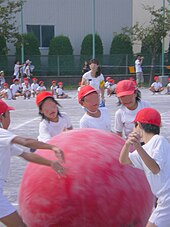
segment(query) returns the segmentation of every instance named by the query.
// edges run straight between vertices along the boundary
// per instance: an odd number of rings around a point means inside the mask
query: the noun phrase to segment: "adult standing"
[[[136,80],[138,88],[139,87],[141,87],[144,82],[144,80],[142,66],[143,61],[144,57],[142,57],[139,55],[138,55],[135,62],[136,76]]]
[[[14,68],[13,79],[16,79],[14,78],[19,79],[20,69],[20,68],[24,66],[21,64],[20,63],[17,59],[15,62]]]
[[[101,74],[101,69],[99,65],[99,63],[97,59],[91,59],[89,62],[90,71],[86,72],[82,77],[81,86],[89,85],[93,87],[99,93],[100,97],[100,107],[106,106],[105,105],[105,97],[104,99],[105,86],[104,77],[102,73]]]

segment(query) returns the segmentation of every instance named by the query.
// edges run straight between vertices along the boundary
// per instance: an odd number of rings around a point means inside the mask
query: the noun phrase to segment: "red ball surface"
[[[50,167],[42,166],[30,163],[26,168],[21,185],[19,196],[20,212],[24,220],[28,227],[79,227],[83,226],[88,227],[108,227],[131,226],[145,226],[152,209],[153,201],[153,197],[145,177],[142,171],[133,168],[129,166],[124,166],[120,165],[118,159],[120,151],[125,141],[115,134],[93,129],[79,129],[65,132],[51,139],[49,143],[57,145],[64,151],[66,160],[65,166],[68,168],[66,177],[59,178],[57,174]],[[53,151],[47,151],[39,150],[37,153],[49,159],[56,159]]]

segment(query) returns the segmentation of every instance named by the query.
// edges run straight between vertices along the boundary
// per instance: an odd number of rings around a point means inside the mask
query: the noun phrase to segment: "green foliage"
[[[125,34],[119,34],[117,35],[113,38],[110,50],[110,54],[133,54],[132,42],[131,41],[129,36]]]
[[[22,36],[18,37],[18,40],[16,44],[15,43],[16,49],[16,56],[21,56],[21,47],[22,41],[23,39],[24,47],[24,56],[27,55],[40,55],[39,47],[39,43],[38,40],[33,33],[27,33],[29,34],[25,34]]]
[[[18,30],[16,24],[16,13],[20,11],[21,11],[22,6],[23,4],[23,0],[8,0],[10,1],[4,0],[0,0],[0,36],[6,37],[4,38],[9,41],[9,40],[12,41],[16,40],[16,37],[18,33]]]
[[[153,48],[155,48],[154,45],[156,45],[156,54],[160,54],[162,51],[162,45],[161,40],[156,37],[153,37],[153,36],[149,34],[149,35],[146,36],[142,41],[141,53],[144,54],[146,54],[151,55],[153,52]]]
[[[70,41],[68,37],[64,36],[61,35],[53,38],[50,43],[49,50],[49,71],[48,69],[49,74],[54,75],[56,75],[56,71],[58,75],[67,75],[72,74],[72,73],[74,70],[74,64],[73,49]]]
[[[87,37],[86,35],[82,42],[81,49],[81,55],[92,56],[93,52],[92,44],[93,42],[93,38],[92,34],[88,34]],[[103,46],[102,41],[99,35],[97,34],[95,34],[95,55],[103,55]]]
[[[64,36],[61,35],[61,36],[54,37],[51,41],[50,43],[49,50],[49,55],[73,55],[73,49],[70,41],[68,37]]]
[[[4,36],[0,36],[0,55],[6,55],[7,54],[7,50],[6,39],[5,40]]]

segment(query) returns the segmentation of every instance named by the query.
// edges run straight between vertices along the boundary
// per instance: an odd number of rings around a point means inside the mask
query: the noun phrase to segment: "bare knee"
[[[26,226],[23,221],[21,217],[19,215],[17,211],[15,211],[15,212],[2,218],[0,218],[0,222],[1,222],[8,227],[26,227]]]
[[[156,225],[150,222],[148,222],[146,226],[147,227],[158,227]]]

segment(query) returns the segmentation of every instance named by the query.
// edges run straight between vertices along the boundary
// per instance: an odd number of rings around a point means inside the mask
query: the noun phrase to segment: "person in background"
[[[40,80],[42,81],[39,81],[38,85],[39,83],[39,85],[36,91],[37,93],[38,94],[42,92],[42,91],[46,91],[46,87],[44,85],[44,81]]]
[[[61,99],[70,98],[67,94],[66,95],[63,89],[63,82],[58,82],[58,88],[56,90],[56,95],[57,99]]]
[[[144,108],[138,112],[134,120],[134,124],[135,128],[133,132],[129,135],[121,151],[119,159],[120,163],[124,165],[129,165],[135,168],[137,168],[143,171],[150,186],[152,192],[157,199],[157,205],[155,209],[154,208],[146,226],[147,227],[168,227],[170,223],[170,160],[170,145],[168,141],[164,136],[160,136],[161,118],[160,113],[156,110],[152,108]],[[133,145],[136,151],[130,152],[130,146]],[[141,147],[141,138],[145,144]]]
[[[22,68],[24,65],[19,63],[21,62],[17,60],[15,62],[14,68],[13,79],[16,79],[14,78],[19,79],[20,73],[21,66]]]
[[[144,83],[144,79],[143,74],[142,65],[144,58],[145,57],[140,57],[142,56],[138,55],[135,62],[136,77],[137,88],[138,86],[139,88],[142,87],[143,83]]]
[[[90,69],[89,65],[87,61],[85,61],[82,69],[82,74],[84,74],[90,70]]]
[[[133,126],[134,128],[133,121],[138,111],[146,107],[150,107],[150,103],[146,101],[141,100],[141,92],[138,90],[133,81],[127,80],[120,80],[116,85],[116,94],[118,98],[118,106],[120,106],[120,108],[116,111],[115,116],[114,130],[118,135],[127,139],[129,134],[133,131]]]
[[[11,91],[8,86],[8,83],[4,83],[3,86],[4,84],[4,89],[0,91],[0,97],[6,99],[7,100],[11,100],[12,99],[12,95]]]
[[[5,82],[5,76],[4,71],[0,71],[0,90],[1,90],[5,87],[3,86]]]
[[[89,62],[90,71],[86,72],[82,77],[81,87],[82,86],[89,85],[93,87],[99,93],[100,97],[100,107],[104,107],[105,105],[105,95],[104,97],[105,89],[105,83],[103,74],[101,73],[101,69],[99,65],[99,63],[97,59],[91,59]]]
[[[159,80],[159,76],[154,76],[154,81],[156,81],[152,83],[150,88],[149,89],[153,94],[154,95],[156,93],[162,94],[161,93],[164,89],[163,85],[162,84]]]
[[[4,185],[10,168],[10,161],[12,156],[18,156],[30,162],[50,167],[58,173],[62,177],[65,173],[65,168],[61,165],[64,161],[64,153],[59,148],[54,145],[44,143],[30,138],[26,138],[18,136],[7,130],[9,126],[10,122],[10,116],[9,111],[15,109],[9,106],[4,102],[0,99],[0,122],[1,126],[0,131],[0,170],[0,222],[7,226],[12,227],[26,227],[22,219],[15,208],[7,199],[3,192]],[[58,161],[54,160],[50,160],[45,158],[37,154],[32,153],[24,151],[24,147],[32,148],[37,149],[47,149],[52,151],[57,155]],[[17,145],[23,146],[21,147]]]
[[[42,120],[39,125],[39,133],[38,140],[44,142],[48,141],[52,137],[61,133],[64,131],[70,130],[73,128],[71,123],[70,119],[66,113],[62,112],[59,111],[60,105],[54,98],[52,93],[45,91],[43,91],[39,94],[37,94],[36,99],[36,103],[39,109],[39,113],[42,118]]]
[[[53,79],[52,84],[50,88],[51,91],[54,97],[56,96],[57,89],[58,87],[56,83],[56,80],[54,80]]]
[[[10,85],[10,89],[12,94],[12,99],[15,100],[17,99],[15,98],[23,95],[22,92],[20,83],[19,79],[13,79],[13,84]]]
[[[78,100],[80,104],[84,107],[86,112],[80,120],[80,128],[92,128],[101,129],[107,131],[111,131],[111,119],[109,115],[108,110],[106,107],[99,108],[99,95],[97,91],[92,87],[90,85],[86,85],[82,87],[78,93]]]
[[[170,78],[168,78],[168,83],[166,87],[167,89],[167,93],[166,94],[170,95]]]
[[[28,80],[25,80],[24,82],[23,89],[23,93],[24,99],[28,98],[29,100],[31,96],[31,88]]]
[[[37,93],[37,89],[39,86],[37,82],[37,78],[34,77],[32,80],[33,82],[31,85],[31,93],[34,98]]]
[[[136,81],[133,77],[129,77],[129,80],[133,81],[135,85],[136,87],[137,85]]]
[[[107,84],[107,88],[106,86],[106,82],[105,85],[105,86],[107,90],[107,94],[109,97],[114,94],[115,94],[116,85],[114,79],[109,79]]]

